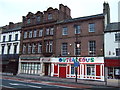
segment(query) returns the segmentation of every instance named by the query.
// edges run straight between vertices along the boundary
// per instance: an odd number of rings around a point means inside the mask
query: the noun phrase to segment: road
[[[39,83],[28,82],[26,81],[27,82],[23,81],[11,80],[3,79],[2,82],[2,87],[9,88],[15,88],[19,89],[23,90],[21,89],[32,88],[30,89],[35,88],[33,89],[37,88],[35,89],[42,88],[73,88],[71,87],[64,86],[54,85],[50,85],[46,83],[48,82],[44,83],[46,82],[42,83],[43,82]]]
[[[103,88],[111,90],[115,89],[113,90],[118,90],[118,88],[109,87],[99,86],[100,87],[91,85],[76,84],[65,83],[57,82],[52,82],[46,81],[36,80],[28,79],[13,77],[8,77],[4,76],[6,77],[3,76],[0,80],[2,80],[2,85],[0,85],[1,88],[2,86],[2,90],[21,90],[28,89],[33,90],[40,89],[44,88],[42,89],[46,88],[51,90],[51,88],[61,88],[59,89],[65,88],[63,89],[67,88],[72,89],[87,90],[92,90],[90,89],[94,90],[98,89]]]

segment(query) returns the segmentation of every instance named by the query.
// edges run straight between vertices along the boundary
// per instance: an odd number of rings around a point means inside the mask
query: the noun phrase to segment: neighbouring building
[[[19,57],[20,40],[20,35],[21,25],[23,24],[19,23],[15,23],[15,24],[12,22],[10,22],[9,25],[8,25],[1,27],[2,31],[0,37],[0,54],[2,62],[2,72],[11,73],[15,75],[16,74],[17,74],[18,67]]]
[[[68,7],[61,4],[59,6],[59,11],[58,9],[48,8],[47,11],[41,12],[39,11],[35,14],[34,14],[30,12],[25,16],[23,18],[23,26],[21,34],[21,51],[20,49],[21,54],[19,60],[19,69],[18,74],[22,73],[25,74],[30,74],[43,75],[59,77],[66,78],[75,78],[75,63],[73,62],[77,62],[78,67],[77,70],[78,73],[77,78],[82,79],[87,79],[104,81],[104,29],[110,21],[110,11],[109,4],[104,2],[103,7],[103,13],[94,15],[76,18],[71,18],[70,10]]]
[[[118,22],[120,22],[120,0],[118,3]]]
[[[120,24],[120,22],[115,22],[117,23],[112,23],[108,24],[106,29],[105,31],[104,38],[105,38],[104,42],[105,54],[104,52],[105,56],[105,65],[107,73],[108,80],[109,79],[120,79],[120,27],[118,27]]]

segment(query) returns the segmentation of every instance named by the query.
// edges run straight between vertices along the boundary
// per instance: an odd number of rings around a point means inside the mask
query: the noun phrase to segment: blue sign
[[[78,67],[80,65],[78,61],[76,62],[74,62],[74,67]]]

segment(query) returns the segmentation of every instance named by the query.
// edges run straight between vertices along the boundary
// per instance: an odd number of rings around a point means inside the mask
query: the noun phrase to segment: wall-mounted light
[[[72,44],[69,45],[72,46]]]
[[[70,55],[70,52],[68,52],[68,55]]]

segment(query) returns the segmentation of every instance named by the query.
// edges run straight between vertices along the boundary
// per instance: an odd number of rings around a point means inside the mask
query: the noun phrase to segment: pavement
[[[76,84],[75,79],[67,78],[62,78],[54,77],[46,76],[32,75],[23,74],[19,74],[15,76],[14,76],[10,74],[2,73],[2,75],[7,76],[21,78],[34,80],[43,81],[47,81],[59,83],[75,84],[91,85],[99,86],[104,87],[104,86],[111,87],[120,88],[120,86],[112,86],[106,85],[106,82],[102,81],[88,80],[77,79],[77,83]]]

